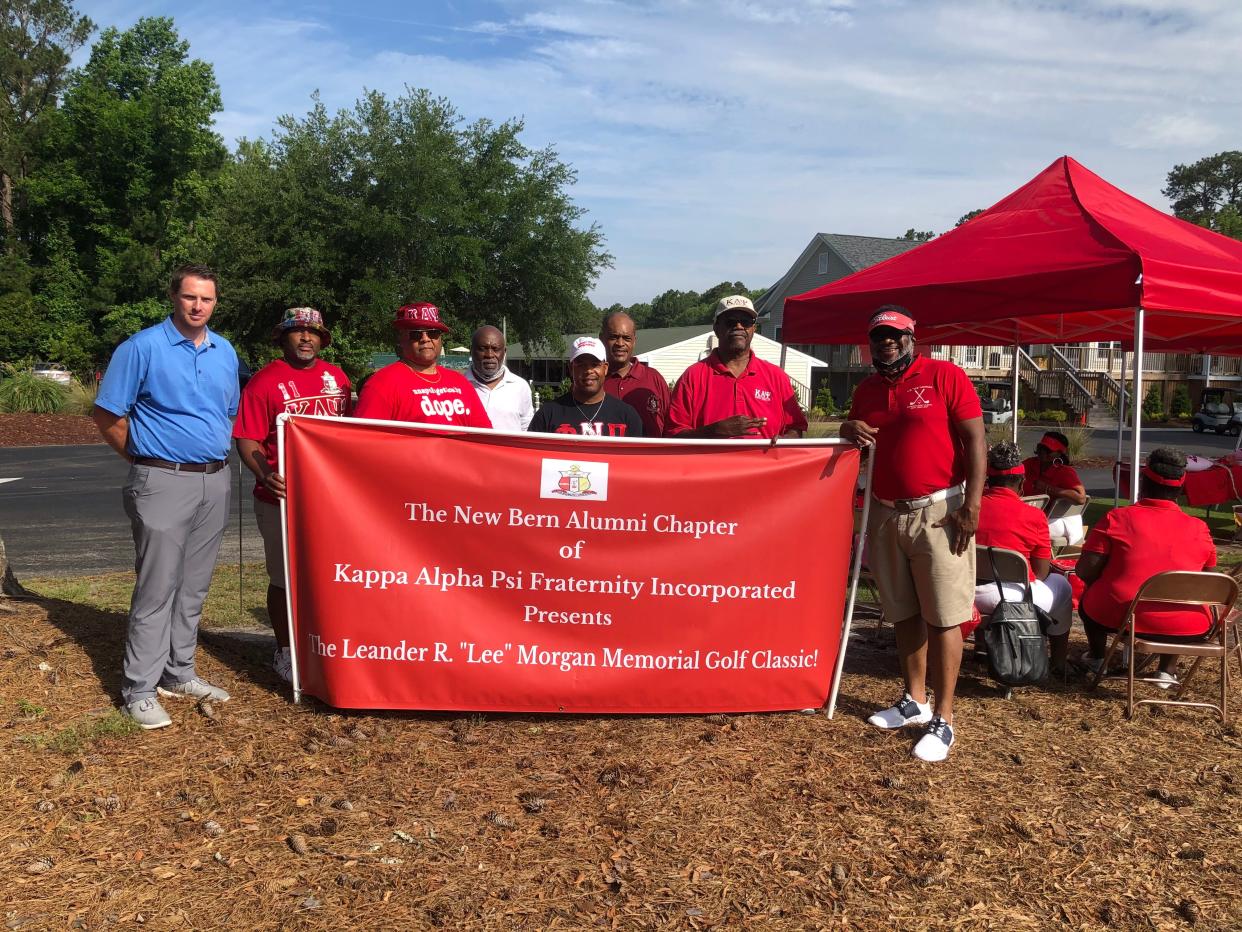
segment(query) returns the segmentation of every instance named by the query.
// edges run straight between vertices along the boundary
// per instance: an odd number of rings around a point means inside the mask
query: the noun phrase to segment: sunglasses
[[[739,325],[746,329],[752,329],[756,324],[756,320],[752,318],[721,318],[720,323],[727,329],[732,329]]]
[[[442,332],[438,330],[426,329],[408,329],[403,332],[408,333],[408,338],[412,341],[420,341],[425,337],[429,337],[432,339],[440,339],[442,336]]]

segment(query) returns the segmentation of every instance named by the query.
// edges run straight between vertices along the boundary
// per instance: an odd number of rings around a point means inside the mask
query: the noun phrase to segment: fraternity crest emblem
[[[579,465],[575,464],[567,470],[559,471],[559,480],[557,484],[558,489],[563,495],[578,497],[596,494],[591,490],[590,473],[584,470]]]
[[[324,371],[322,378],[322,394],[327,395],[339,395],[342,391],[332,372]]]
[[[585,501],[607,501],[609,463],[544,459],[541,464],[540,497],[552,499],[569,497]]]

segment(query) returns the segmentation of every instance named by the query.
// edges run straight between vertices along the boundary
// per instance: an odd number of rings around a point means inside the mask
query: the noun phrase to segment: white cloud
[[[187,7],[146,0],[140,10],[109,1],[82,5],[97,21],[127,24],[139,13],[172,12],[196,54],[215,64],[227,107],[218,124],[226,139],[268,133],[276,115],[305,112],[316,87],[330,108],[350,105],[366,87],[398,94],[407,84],[447,96],[468,119],[524,117],[529,146],[553,145],[579,172],[574,195],[606,235],[617,266],[603,275],[595,296],[600,302],[645,300],[668,288],[703,288],[727,278],[764,286],[780,276],[817,230],[894,236],[908,228],[946,230],[963,212],[993,203],[1066,152],[1131,193],[1164,207],[1159,191],[1171,165],[1242,144],[1225,130],[1241,126],[1242,4],[1232,0],[1095,0],[1035,4],[1019,0],[886,0],[858,4],[844,0],[651,0],[637,3],[506,0],[446,27],[385,19],[381,30],[356,31],[372,10],[366,2],[326,14],[290,2],[280,17],[264,18],[233,0]]]

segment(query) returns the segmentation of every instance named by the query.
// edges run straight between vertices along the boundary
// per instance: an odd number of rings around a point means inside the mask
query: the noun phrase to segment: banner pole
[[[294,622],[289,567],[287,498],[287,485],[285,426],[289,415],[283,413],[277,416],[278,470],[282,476],[286,477],[286,496],[280,499],[283,559],[284,563],[286,612],[290,647],[293,698],[294,704],[299,704],[301,696],[297,641],[294,632]]]
[[[1117,411],[1116,457],[1114,473],[1114,495],[1113,508],[1118,507],[1120,498],[1120,470],[1123,454],[1123,436],[1126,413],[1127,352],[1123,350],[1121,356],[1120,387]]]
[[[874,444],[868,456],[865,477],[864,503],[860,520],[860,526],[852,559],[850,586],[846,609],[843,620],[837,660],[832,681],[827,714],[828,719],[833,718],[843,669],[845,655],[852,626],[852,620],[861,569],[862,553],[865,546],[871,501],[871,488],[874,459]]]
[[[1131,405],[1133,420],[1130,498],[1131,503],[1137,502],[1139,490],[1139,472],[1141,464],[1141,422],[1143,401],[1144,309],[1140,304],[1135,310],[1135,335],[1133,392]]]

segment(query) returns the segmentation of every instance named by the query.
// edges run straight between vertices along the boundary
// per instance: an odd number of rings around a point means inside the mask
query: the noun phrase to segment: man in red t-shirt
[[[1092,527],[1084,543],[1075,571],[1087,586],[1078,606],[1090,646],[1085,662],[1094,673],[1101,667],[1109,636],[1120,628],[1131,602],[1141,586],[1154,575],[1170,570],[1199,571],[1216,567],[1217,554],[1206,523],[1183,512],[1175,502],[1184,485],[1186,458],[1180,451],[1166,447],[1153,450],[1141,472],[1139,500],[1132,505],[1111,510]],[[1136,633],[1171,642],[1201,641],[1210,628],[1211,618],[1205,609],[1147,603],[1136,612]],[[1164,688],[1176,684],[1176,655],[1163,655],[1157,676]]]
[[[374,373],[367,381],[360,394],[355,416],[361,418],[456,426],[491,428],[492,423],[474,387],[459,373],[437,364],[442,351],[443,334],[450,329],[440,319],[439,309],[434,304],[420,302],[406,305],[397,310],[393,324],[398,334],[398,360]]]
[[[885,614],[894,621],[905,692],[899,701],[867,719],[871,724],[888,729],[923,723],[927,727],[912,753],[926,762],[944,760],[953,742],[953,696],[962,653],[961,625],[972,618],[975,583],[974,534],[977,526],[985,471],[986,448],[979,396],[963,371],[954,364],[914,355],[914,322],[905,309],[889,304],[873,314],[868,327],[871,356],[877,373],[859,384],[839,436],[873,450],[871,502],[868,530],[868,557]],[[928,680],[934,695],[934,710],[927,700]]]
[[[636,339],[636,328],[633,319],[623,312],[615,312],[604,316],[599,337],[607,352],[608,373],[604,382],[604,389],[606,393],[628,404],[636,410],[642,422],[644,438],[661,437],[664,433],[670,397],[668,384],[659,372],[633,356]]]
[[[351,385],[343,370],[318,358],[320,351],[330,345],[331,336],[318,309],[288,308],[272,333],[272,341],[282,349],[282,357],[266,365],[250,379],[242,393],[233,433],[241,460],[257,477],[253,493],[256,519],[263,542],[269,582],[266,601],[277,644],[272,667],[286,682],[292,678],[285,586],[284,552],[279,503],[285,495],[285,480],[278,470],[276,419],[281,413],[338,416],[348,415],[351,405]]]
[[[753,438],[800,437],[807,427],[807,420],[798,403],[788,376],[778,367],[755,356],[751,349],[757,317],[752,301],[744,295],[733,295],[721,299],[715,307],[713,329],[719,344],[706,358],[690,366],[678,380],[672,394],[665,432],[670,437],[723,439],[728,438]]]

